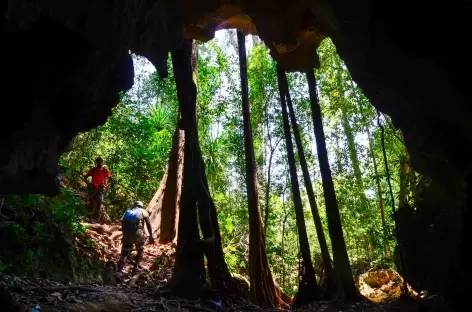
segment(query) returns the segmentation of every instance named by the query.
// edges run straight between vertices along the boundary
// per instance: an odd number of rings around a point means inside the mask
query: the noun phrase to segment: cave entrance
[[[361,90],[353,81],[330,39],[324,39],[318,49],[321,67],[315,72],[323,117],[329,160],[338,197],[347,249],[355,275],[375,265],[390,266],[394,261],[394,224],[391,215],[391,197],[383,155],[383,144],[390,166],[390,176],[395,205],[415,207],[415,188],[422,177],[409,167],[408,156],[400,131],[394,127],[388,116],[378,115]],[[115,176],[115,185],[107,195],[105,205],[109,218],[116,220],[127,206],[137,199],[144,201],[150,211],[155,231],[162,243],[177,242],[179,191],[165,197],[166,191],[181,185],[182,171],[182,144],[175,129],[179,115],[177,93],[170,57],[168,62],[169,78],[160,78],[149,61],[134,54],[135,82],[132,89],[122,95],[120,103],[113,111],[106,124],[74,138],[70,150],[62,156],[63,166],[79,174],[92,165],[94,157],[100,155]],[[237,38],[234,30],[219,30],[212,41],[198,43],[198,61],[196,70],[198,133],[210,191],[220,214],[219,220],[226,260],[232,271],[246,276],[248,271],[247,253],[249,248],[244,182],[244,152],[241,146],[243,137],[239,98],[240,94]],[[255,152],[261,191],[261,209],[265,230],[271,241],[268,253],[276,281],[289,294],[298,277],[287,274],[296,268],[296,262],[286,260],[283,255],[291,254],[291,259],[297,259],[298,250],[286,246],[296,246],[296,236],[289,236],[294,225],[285,146],[283,139],[275,64],[268,49],[257,36],[247,36],[248,72],[252,121],[256,145]],[[306,150],[308,165],[321,215],[324,220],[323,190],[316,159],[317,149],[310,118],[308,88],[305,78],[299,73],[288,73],[288,82]],[[321,253],[317,244],[312,244],[312,252],[317,273],[322,271]],[[317,237],[314,223],[306,222],[310,241],[316,242]],[[306,191],[302,184],[301,188],[304,207],[309,208]],[[68,183],[80,188],[80,180],[73,178]],[[175,179],[169,179],[169,168],[174,168]],[[169,213],[165,212],[163,206],[175,208]],[[383,128],[385,143],[381,144]],[[173,157],[176,164],[168,164]]]
[[[111,10],[107,1],[66,7],[53,1],[9,3],[2,6],[1,28],[5,77],[3,99],[7,107],[0,117],[0,192],[5,193],[35,192],[54,194],[58,159],[71,138],[78,133],[105,123],[111,110],[119,100],[118,91],[131,87],[132,59],[127,50],[147,56],[162,74],[165,67],[174,68],[164,57],[171,50],[175,53],[185,25],[184,37],[211,40],[216,29],[234,27],[251,34],[258,33],[269,48],[269,53],[255,40],[247,59],[247,86],[239,86],[234,55],[225,55],[225,48],[200,47],[201,57],[194,54],[195,75],[190,83],[188,67],[184,76],[188,83],[198,85],[198,95],[188,88],[194,101],[201,146],[194,151],[203,161],[194,162],[201,168],[207,164],[201,201],[215,202],[221,211],[216,223],[222,229],[226,261],[231,272],[248,272],[248,224],[255,213],[244,213],[250,199],[258,200],[267,255],[275,279],[288,294],[295,293],[294,285],[314,285],[314,279],[300,279],[312,261],[318,278],[322,270],[316,264],[322,262],[315,243],[308,252],[301,240],[311,242],[320,236],[309,221],[305,230],[300,225],[306,210],[290,209],[317,202],[322,216],[331,210],[323,200],[327,186],[337,192],[329,202],[339,207],[349,257],[356,272],[367,265],[391,265],[396,258],[390,214],[397,207],[395,218],[408,239],[402,240],[408,265],[402,272],[415,289],[427,289],[457,299],[466,298],[468,270],[465,264],[467,205],[469,158],[461,148],[471,144],[468,119],[470,115],[462,73],[468,73],[464,36],[470,11],[465,4],[411,6],[406,10],[401,2],[391,2],[381,7],[368,1],[358,3],[321,1],[238,2],[236,6],[216,2],[185,4],[185,10],[174,9],[174,3],[149,1],[140,5],[130,5],[125,1]],[[18,255],[1,253],[0,272],[13,263],[32,263],[33,255],[46,253],[38,245],[39,238],[65,236],[64,241],[73,241],[66,233],[84,233],[76,219],[81,203],[81,168],[71,168],[66,160],[77,154],[83,164],[94,158],[96,151],[86,143],[105,142],[104,150],[119,147],[108,159],[118,177],[117,185],[107,196],[111,219],[117,218],[131,196],[138,197],[153,193],[157,202],[168,202],[155,191],[173,179],[163,178],[173,155],[161,142],[180,142],[176,131],[165,138],[166,124],[175,117],[171,97],[158,100],[173,84],[156,78],[140,90],[139,96],[124,94],[121,99],[130,106],[120,105],[105,125],[75,139],[70,151],[60,159],[64,168],[62,193],[53,199],[34,195],[19,197],[2,196],[0,203],[1,229],[10,231],[8,242],[18,247]],[[389,114],[403,133],[396,130],[389,118],[372,109],[338,57],[328,51],[334,47],[322,40],[329,32],[356,78],[376,107]],[[313,185],[313,193],[295,178],[304,162]],[[455,44],[447,49],[432,49],[437,43],[435,37],[453,36]],[[152,107],[144,110],[131,107],[145,97],[146,88],[151,89]],[[311,123],[310,116],[316,94],[320,102],[319,120]],[[326,157],[324,165],[317,165],[321,143],[326,140]],[[295,72],[319,66],[314,75],[308,76],[308,91],[304,76]],[[328,161],[332,186],[323,182]],[[294,126],[290,130],[293,114],[299,121],[299,139]],[[253,174],[250,189],[244,191],[244,179]],[[166,228],[174,228],[178,216],[175,210],[167,220],[176,221]],[[44,224],[59,230],[44,235]],[[321,219],[320,224],[332,232],[329,220]],[[310,135],[324,129],[323,140]],[[243,115],[242,120],[238,91],[242,91]],[[289,147],[292,129],[297,147]],[[437,30],[436,20],[450,18]],[[411,169],[410,163],[415,169],[431,176],[420,176]],[[180,195],[165,196],[173,204]],[[166,240],[181,236],[173,230]],[[250,157],[240,151],[253,148]],[[28,272],[42,268],[37,262]],[[306,239],[295,239],[306,231]],[[268,54],[278,62],[279,71]],[[298,262],[301,273],[295,277]],[[82,148],[75,147],[82,138]],[[408,142],[409,156],[403,141]]]

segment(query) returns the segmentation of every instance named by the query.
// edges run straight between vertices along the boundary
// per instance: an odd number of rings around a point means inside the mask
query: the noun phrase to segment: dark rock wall
[[[461,230],[467,224],[461,221],[467,212],[465,178],[470,172],[471,157],[468,152],[472,146],[472,116],[469,96],[471,65],[469,61],[472,16],[471,1],[430,2],[425,0],[407,1],[298,0],[300,4],[309,8],[325,33],[332,38],[357,83],[362,87],[376,108],[391,116],[395,124],[403,130],[411,157],[412,167],[432,180],[420,194],[425,199],[416,210],[402,210],[399,216],[408,261],[404,274],[417,286],[445,292],[460,287],[451,282],[449,277],[461,279],[465,254],[457,251],[471,245]],[[133,70],[129,50],[145,56],[164,74],[167,52],[180,43],[184,24],[189,12],[197,8],[215,8],[219,1],[190,2],[178,9],[182,2],[166,0],[86,0],[78,1],[40,0],[36,1],[10,0],[0,4],[0,56],[2,60],[2,73],[0,115],[0,193],[42,192],[55,193],[54,177],[57,171],[57,159],[74,135],[104,123],[112,107],[118,103],[118,92],[130,89],[133,79]],[[260,16],[255,21],[263,31],[265,21],[277,18],[268,6],[268,17]],[[288,29],[297,23],[281,20],[280,24],[289,23]],[[441,253],[438,262],[430,260]],[[278,7],[284,2],[276,1]]]
[[[454,167],[462,171],[470,166],[470,158],[463,152],[465,146],[470,146],[472,142],[472,130],[470,101],[468,91],[472,66],[467,60],[471,52],[468,38],[472,29],[472,10],[470,1],[451,1],[448,5],[434,4],[429,1],[364,1],[331,0],[340,27],[332,30],[332,35],[340,53],[350,70],[355,80],[364,90],[376,107],[391,116],[394,121],[405,133],[414,168],[420,172],[435,176],[438,168],[452,162]]]
[[[470,239],[462,234],[464,226],[471,226],[462,221],[467,211],[465,178],[470,171],[471,159],[468,151],[472,145],[471,101],[469,93],[472,67],[468,59],[471,54],[469,40],[472,28],[472,6],[470,1],[452,1],[444,4],[427,1],[365,1],[331,0],[330,4],[335,16],[335,22],[325,24],[327,32],[333,39],[341,56],[349,68],[355,81],[361,86],[375,107],[392,117],[393,121],[404,133],[413,168],[426,176],[429,183],[420,183],[416,210],[403,208],[397,213],[406,264],[403,274],[416,288],[446,293],[447,297],[461,298],[456,294],[465,293],[468,269],[464,266],[466,254],[458,254],[459,246],[470,246]]]
[[[38,193],[53,194],[58,191],[55,182],[58,158],[71,139],[79,132],[87,131],[104,123],[114,106],[119,102],[119,91],[126,91],[132,86],[134,72],[129,50],[146,56],[161,72],[165,72],[166,57],[170,48],[178,44],[182,30],[182,19],[167,1],[122,1],[118,0],[100,1],[40,1],[12,0],[1,6],[0,45],[0,57],[2,61],[2,74],[0,114],[0,193]]]

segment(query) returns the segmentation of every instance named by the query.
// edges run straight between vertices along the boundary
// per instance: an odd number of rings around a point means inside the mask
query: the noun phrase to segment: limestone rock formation
[[[165,61],[170,48],[179,44],[183,29],[180,16],[169,1],[44,1],[11,0],[0,6],[0,33],[1,43],[0,56],[3,61],[2,72],[5,77],[1,86],[2,98],[0,113],[0,193],[19,193],[36,192],[52,194],[57,192],[56,179],[58,158],[69,142],[76,134],[104,124],[113,107],[119,102],[119,91],[125,91],[132,86],[134,73],[130,51],[146,56],[162,74],[166,72]]]
[[[212,0],[110,0],[106,1],[86,0],[8,0],[0,4],[0,35],[3,82],[1,86],[0,127],[0,193],[56,193],[55,178],[58,158],[74,135],[105,123],[112,107],[118,103],[118,93],[132,87],[133,73],[130,51],[147,57],[163,76],[166,72],[165,61],[169,50],[179,45],[183,35],[208,41],[217,29],[237,26],[247,32],[259,34],[269,47],[272,55],[288,70],[299,70],[317,66],[316,46],[325,35],[331,37],[356,82],[360,85],[375,107],[391,116],[394,123],[403,131],[411,158],[412,167],[433,180],[435,186],[442,190],[443,199],[453,197],[454,205],[447,207],[441,199],[436,199],[438,207],[425,206],[420,209],[431,217],[436,210],[443,219],[425,218],[427,226],[450,228],[448,239],[457,242],[456,250],[436,248],[440,239],[428,241],[434,250],[448,253],[443,266],[430,267],[435,278],[434,289],[456,293],[460,287],[442,281],[451,270],[465,263],[465,249],[470,243],[462,230],[464,217],[469,221],[470,215],[464,194],[472,162],[467,150],[472,146],[471,102],[468,95],[471,69],[469,41],[472,19],[471,1],[461,0],[445,3],[422,0],[415,1],[319,0],[249,0],[222,1]],[[459,185],[463,193],[449,192],[451,185]],[[422,280],[410,269],[411,280]],[[421,242],[412,240],[412,249],[420,246]],[[468,276],[468,271],[463,266],[460,276]],[[432,286],[423,280],[421,285]]]

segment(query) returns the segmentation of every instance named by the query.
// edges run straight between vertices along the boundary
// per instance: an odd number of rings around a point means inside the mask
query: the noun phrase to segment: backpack
[[[124,214],[122,220],[122,228],[124,232],[133,233],[135,233],[140,227],[140,221],[142,212],[138,209],[128,209]]]

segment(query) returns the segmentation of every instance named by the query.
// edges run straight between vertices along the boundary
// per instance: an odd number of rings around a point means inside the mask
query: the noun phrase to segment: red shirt
[[[92,185],[96,187],[99,187],[104,185],[105,181],[106,178],[110,178],[111,177],[111,173],[109,169],[103,167],[99,168],[95,168],[90,169],[87,173],[86,176],[91,176],[92,178]]]

